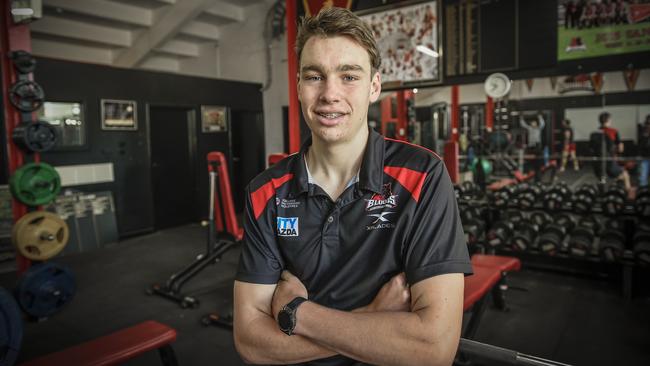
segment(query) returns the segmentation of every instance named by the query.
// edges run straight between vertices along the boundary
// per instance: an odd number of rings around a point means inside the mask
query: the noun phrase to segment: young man
[[[247,363],[271,364],[350,365],[362,363],[389,365],[451,365],[457,349],[462,321],[464,273],[472,273],[452,184],[443,163],[436,155],[424,149],[384,138],[367,127],[368,105],[378,99],[381,87],[378,50],[370,28],[349,10],[331,7],[302,22],[298,33],[297,50],[299,60],[298,91],[304,117],[311,131],[311,138],[299,152],[278,163],[254,179],[248,187],[244,244],[234,288],[234,339],[238,352]]]
[[[542,169],[544,163],[542,139],[542,133],[545,126],[545,122],[540,112],[537,114],[537,120],[533,120],[529,123],[527,123],[522,115],[520,115],[520,126],[527,131],[527,140],[528,152],[534,156],[531,165],[535,174],[535,181],[541,181]]]
[[[611,114],[608,112],[602,112],[599,116],[600,129],[604,135],[605,139],[605,143],[601,145],[603,150],[599,155],[604,159],[608,159],[605,163],[606,171],[607,175],[611,178],[623,181],[625,189],[629,192],[631,187],[630,177],[627,171],[615,160],[624,150],[624,145],[617,129],[611,127]]]
[[[562,157],[561,166],[559,171],[562,172],[566,169],[567,162],[569,157],[571,157],[575,171],[579,171],[579,163],[576,154],[576,145],[574,141],[574,132],[569,119],[564,119],[563,123],[562,134]]]

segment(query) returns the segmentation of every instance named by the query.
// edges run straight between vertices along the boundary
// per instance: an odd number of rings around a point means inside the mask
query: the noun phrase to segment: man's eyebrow
[[[342,64],[344,65],[339,65],[336,69],[337,72],[358,71],[364,71],[363,67],[359,65],[353,64]],[[323,68],[319,66],[315,65],[306,65],[301,68],[302,73],[310,71],[314,71],[316,72],[323,73]]]

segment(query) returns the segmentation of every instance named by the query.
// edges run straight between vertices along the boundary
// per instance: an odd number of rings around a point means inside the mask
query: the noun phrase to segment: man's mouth
[[[331,113],[325,113],[317,112],[318,115],[327,119],[334,119],[339,117],[343,115],[343,113],[335,113],[337,112]]]

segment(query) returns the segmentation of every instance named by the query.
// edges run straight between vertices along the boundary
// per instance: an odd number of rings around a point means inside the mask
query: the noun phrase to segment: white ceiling
[[[67,60],[97,63],[130,68],[151,65],[156,68],[173,70],[181,62],[201,57],[206,45],[217,46],[220,39],[220,27],[246,20],[246,7],[269,1],[265,0],[43,0],[43,18],[30,24],[32,35],[32,51],[35,55]]]

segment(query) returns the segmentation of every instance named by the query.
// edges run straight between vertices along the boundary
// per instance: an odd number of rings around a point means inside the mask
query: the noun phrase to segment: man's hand
[[[394,311],[409,312],[411,299],[410,292],[404,273],[400,273],[394,277],[382,287],[371,304],[366,307],[365,311],[375,312],[382,311]]]
[[[276,321],[279,311],[292,300],[297,297],[301,297],[308,298],[308,293],[302,282],[295,276],[286,270],[282,272],[280,281],[278,283],[273,296],[272,303],[272,314]]]

